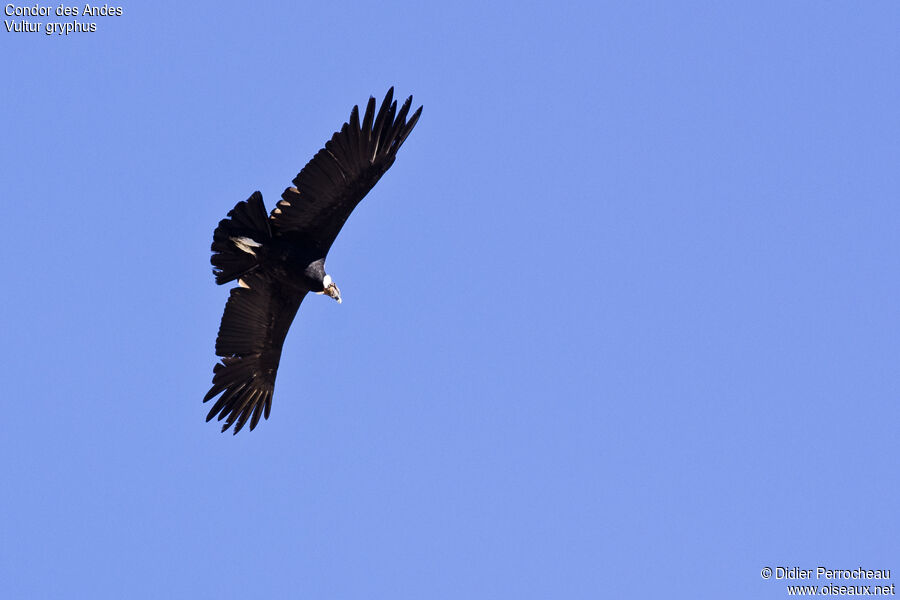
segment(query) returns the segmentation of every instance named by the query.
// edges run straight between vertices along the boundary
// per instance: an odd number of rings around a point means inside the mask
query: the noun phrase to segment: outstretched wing
[[[222,432],[234,425],[234,435],[250,420],[250,430],[254,429],[262,415],[267,419],[270,413],[273,390],[283,345],[287,332],[306,293],[289,290],[263,276],[253,275],[240,280],[241,286],[232,289],[224,311],[216,343],[216,354],[223,358],[214,368],[213,384],[203,401],[208,401],[221,393],[207,416],[207,422],[218,414],[218,420],[226,419]]]
[[[370,97],[363,120],[360,125],[358,106],[354,106],[349,120],[306,165],[293,181],[294,187],[286,189],[271,215],[271,225],[275,234],[301,234],[306,242],[312,244],[325,255],[352,211],[394,162],[397,152],[415,125],[422,111],[422,106],[406,121],[412,100],[411,95],[397,112],[397,101],[392,102],[393,92],[391,87],[375,116],[375,99]]]

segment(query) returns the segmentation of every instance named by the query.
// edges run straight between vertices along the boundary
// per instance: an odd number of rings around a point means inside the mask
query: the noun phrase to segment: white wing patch
[[[253,248],[262,246],[262,244],[250,238],[246,237],[230,237],[230,240],[234,242],[237,247],[242,251],[250,254],[255,256],[255,252]]]
[[[273,214],[277,216],[282,214],[282,208],[286,208],[291,206],[290,202],[283,200],[278,201],[274,210]],[[294,189],[296,188],[291,188]]]
[[[239,286],[243,288],[250,289],[250,286],[242,279],[238,279],[238,282]]]

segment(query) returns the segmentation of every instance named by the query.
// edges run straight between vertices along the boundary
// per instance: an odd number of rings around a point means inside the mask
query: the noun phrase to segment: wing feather
[[[372,146],[372,153],[369,157],[370,160],[374,160],[378,150],[381,146],[380,136],[384,126],[389,107],[392,103],[393,91],[392,87],[388,92],[383,102],[375,121],[373,128],[373,135],[375,143]]]
[[[370,97],[368,101],[366,110],[362,124],[362,132],[360,148],[360,152],[364,152],[371,141],[372,135],[372,129],[375,107],[375,101],[374,97]]]
[[[306,292],[286,289],[281,284],[266,277],[254,275],[246,279],[247,287],[232,288],[222,319],[216,343],[216,354],[223,358],[214,368],[213,385],[204,398],[204,403],[221,394],[208,413],[207,421],[217,416],[220,421],[225,419],[223,432],[233,425],[235,435],[250,420],[250,430],[255,429],[261,413],[268,418],[277,370],[285,337]]]
[[[252,417],[250,421],[250,429],[253,430],[258,423],[261,415],[262,410],[266,404],[266,400],[270,393],[266,390],[263,396],[260,400],[256,402]]]
[[[391,87],[377,111],[375,98],[369,98],[361,121],[358,105],[353,107],[348,122],[343,125],[301,171],[282,195],[282,201],[270,215],[274,235],[301,236],[307,242],[326,255],[349,215],[394,162],[397,152],[415,125],[422,109],[418,109],[410,120],[406,121],[412,102],[412,97],[407,98],[398,112]]]

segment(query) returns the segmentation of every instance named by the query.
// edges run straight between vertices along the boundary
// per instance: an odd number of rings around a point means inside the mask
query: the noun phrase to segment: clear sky
[[[3,184],[0,451],[3,467],[0,531],[0,598],[232,598],[413,599],[782,598],[786,581],[761,578],[765,566],[892,569],[900,585],[900,281],[900,5],[896,2],[386,2],[124,2],[121,17],[9,17],[8,21],[95,23],[97,31],[65,35],[0,31],[2,66],[0,169]],[[292,178],[359,104],[393,86],[425,109],[393,167],[354,213],[329,254],[328,270],[341,287],[343,303],[308,297],[286,341],[270,419],[234,437],[205,422],[216,334],[229,289],[214,285],[209,259],[212,230],[234,204],[260,189],[269,209]]]

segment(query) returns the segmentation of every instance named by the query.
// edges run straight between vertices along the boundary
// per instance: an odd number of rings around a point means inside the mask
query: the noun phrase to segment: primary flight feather
[[[413,96],[409,96],[398,111],[391,87],[376,115],[376,100],[370,97],[361,124],[357,105],[353,107],[350,118],[300,172],[269,215],[258,191],[235,206],[214,230],[211,261],[217,284],[235,281],[239,284],[230,291],[214,349],[221,360],[214,368],[213,385],[202,401],[207,402],[221,394],[208,413],[207,421],[218,415],[218,420],[225,420],[222,432],[233,426],[235,435],[249,420],[249,428],[254,430],[261,417],[269,418],[275,381],[285,337],[304,297],[310,292],[327,295],[341,303],[340,289],[325,271],[326,255],[349,215],[393,163],[399,149],[420,117],[422,106],[407,120]]]

